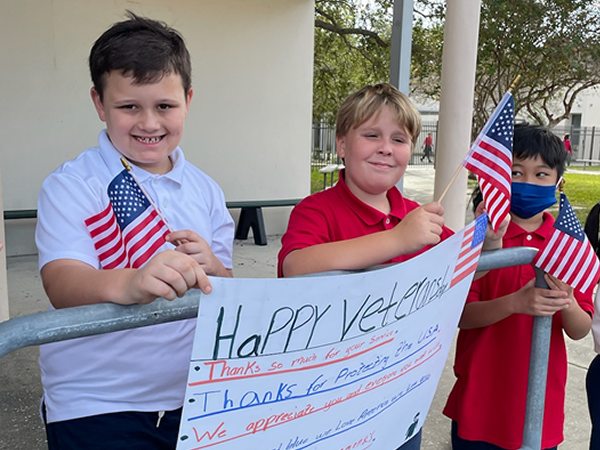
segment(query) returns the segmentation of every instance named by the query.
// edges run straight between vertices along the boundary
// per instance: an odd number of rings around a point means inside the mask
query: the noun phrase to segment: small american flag
[[[486,231],[488,219],[486,212],[480,216],[467,227],[465,228],[458,258],[451,281],[450,288],[474,272],[477,266]]]
[[[128,268],[138,268],[148,261],[165,242],[165,237],[169,232],[168,226],[159,216],[127,170],[123,170],[112,180],[107,189],[110,204],[102,211],[84,221],[90,233],[96,249],[103,269]]]
[[[561,192],[560,199],[560,209],[559,214],[554,224],[554,231],[544,248],[537,253],[532,263],[543,270],[584,293],[591,287],[595,286],[600,278],[600,263],[581,226],[565,194]]]
[[[482,192],[485,206],[490,218],[494,231],[497,231],[499,226],[510,211],[510,203],[512,171],[512,149],[514,126],[514,99],[508,91],[494,111],[492,115],[475,141],[463,162],[464,167],[476,174],[480,188]]]

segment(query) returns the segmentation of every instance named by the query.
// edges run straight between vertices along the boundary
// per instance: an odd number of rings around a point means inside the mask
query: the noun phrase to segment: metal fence
[[[335,139],[335,127],[331,127],[324,123],[315,123],[312,129],[312,167],[323,167],[333,164],[341,164],[341,160],[337,157]],[[408,165],[414,166],[434,167],[437,144],[438,122],[423,122],[422,129]],[[428,133],[432,133],[433,143],[433,153],[428,161],[424,154],[424,140]]]
[[[200,298],[199,290],[185,294],[184,298],[171,302],[159,299],[147,305],[133,305],[99,304],[54,310],[18,317],[0,324],[0,358],[13,351],[27,346],[38,345],[80,337],[100,334],[196,317]],[[530,360],[530,374],[527,394],[525,424],[522,450],[540,450],[547,374],[548,357],[550,340],[551,317],[535,317]],[[531,248],[522,247],[483,252],[479,261],[478,270],[488,270],[530,263],[538,250]],[[548,287],[541,284],[544,280],[538,276],[537,287]],[[319,275],[325,275],[341,272],[337,271]]]
[[[592,126],[590,127],[555,127],[552,131],[562,138],[567,134],[569,134],[573,153],[573,160],[591,160],[600,161],[600,127]],[[599,164],[598,162],[588,164]]]
[[[569,134],[573,151],[573,160],[587,160],[600,161],[600,126],[582,127],[555,127],[552,131],[562,139],[565,134]],[[332,164],[341,164],[341,160],[337,157],[335,139],[335,127],[330,127],[324,123],[313,124],[312,133],[312,167],[322,167]],[[434,167],[437,150],[438,121],[434,122],[424,122],[413,153],[409,162],[410,166]],[[433,154],[429,163],[423,152],[425,138],[428,133],[432,133],[433,141]],[[591,165],[600,165],[600,162],[586,162]]]

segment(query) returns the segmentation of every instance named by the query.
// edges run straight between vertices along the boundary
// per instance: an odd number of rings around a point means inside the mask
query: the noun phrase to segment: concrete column
[[[390,83],[403,93],[409,95],[410,66],[411,62],[412,29],[413,23],[413,10],[414,0],[394,0],[393,19],[391,42],[390,65]]]
[[[394,0],[393,11],[393,18],[390,57],[390,83],[403,93],[409,95],[409,90],[411,55],[414,0]],[[404,178],[401,178],[397,184],[398,189],[403,193]]]
[[[8,300],[7,277],[6,254],[5,248],[0,251],[0,323],[9,319],[9,307]],[[1,170],[0,172],[0,212],[2,212],[2,216],[0,222],[0,241],[5,243],[4,221],[3,217],[4,205],[3,207],[2,187]],[[1,163],[0,168],[1,169]]]
[[[473,105],[481,0],[453,0],[447,2],[442,65],[440,111],[440,118],[436,160],[436,169],[434,193],[434,200],[438,200],[460,165],[471,144],[472,105]],[[442,201],[445,211],[445,224],[452,229],[459,230],[464,226],[467,201],[466,192],[468,171],[463,168]]]

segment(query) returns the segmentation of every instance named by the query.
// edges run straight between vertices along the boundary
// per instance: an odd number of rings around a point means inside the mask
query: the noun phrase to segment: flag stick
[[[512,91],[517,85],[520,82],[521,76],[519,73],[515,78],[511,84],[508,89],[509,90],[507,91],[512,93]]]
[[[170,233],[174,231],[167,221],[165,217],[164,217],[159,209],[135,175],[130,165],[127,160],[123,157],[120,158],[122,164],[129,173],[136,183],[151,205],[154,209],[161,220],[163,221]]]
[[[438,202],[441,202],[448,191],[450,187],[456,179],[462,167],[462,162],[458,167],[455,173],[438,200]],[[512,90],[516,87],[522,77],[519,73],[515,78],[507,90],[512,93]]]
[[[446,194],[449,190],[451,186],[458,176],[463,166],[462,167],[462,163],[457,169],[452,178],[448,184],[438,200],[438,202],[442,202],[443,199]]]

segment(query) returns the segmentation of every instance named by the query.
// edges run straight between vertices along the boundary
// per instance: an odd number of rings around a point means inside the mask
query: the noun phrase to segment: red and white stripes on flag
[[[484,239],[488,220],[486,213],[480,216],[465,229],[457,262],[455,266],[450,285],[450,288],[474,272],[477,267]]]
[[[499,226],[510,211],[510,204],[512,169],[512,146],[514,127],[514,99],[508,91],[502,99],[472,146],[469,152],[463,161],[463,166],[475,174],[482,192],[485,206],[494,230],[497,231]]]
[[[100,263],[103,269],[128,268],[139,268],[151,258],[165,242],[165,238],[170,232],[166,224],[157,213],[128,172],[124,170],[112,180],[107,189],[110,201],[107,207],[101,212],[88,218],[85,222],[99,256]]]
[[[531,263],[576,289],[584,293],[589,289],[595,287],[600,278],[600,263],[575,214],[565,194],[561,192],[559,214],[554,224],[554,229],[552,235],[543,248],[539,250]]]

